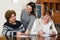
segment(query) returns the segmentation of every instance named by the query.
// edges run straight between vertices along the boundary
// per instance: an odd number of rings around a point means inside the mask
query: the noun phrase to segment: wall
[[[18,3],[16,4],[13,3],[12,0],[0,0],[0,35],[1,35],[3,27],[4,22],[6,21],[4,17],[6,10],[11,9],[16,11],[17,17],[16,15],[17,20],[20,20],[21,10],[25,8],[27,3],[31,1],[35,2],[37,0],[18,0]]]

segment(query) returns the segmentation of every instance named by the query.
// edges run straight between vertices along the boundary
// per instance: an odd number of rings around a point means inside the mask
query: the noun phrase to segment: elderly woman
[[[54,23],[52,19],[51,20],[52,14],[50,11],[47,11],[44,15],[44,16],[39,19],[36,19],[34,23],[30,33],[33,34],[38,34],[42,36],[46,34],[49,35],[56,35],[57,33],[57,31],[54,25]]]
[[[16,20],[16,14],[14,10],[7,10],[5,14],[5,17],[7,21],[4,23],[3,28],[2,35],[5,36],[10,36],[8,37],[15,36],[19,36],[24,32],[22,31],[26,31],[25,30],[22,23],[21,22]]]

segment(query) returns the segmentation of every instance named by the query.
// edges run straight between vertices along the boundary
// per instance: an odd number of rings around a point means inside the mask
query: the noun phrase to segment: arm
[[[52,23],[52,27],[54,32],[57,34],[58,34],[58,33],[55,27],[54,23]]]
[[[35,20],[35,17],[33,17],[31,18],[26,31],[25,34],[29,34],[33,24]]]
[[[40,19],[37,19],[35,20],[30,33],[31,34],[43,35],[44,33],[44,32],[40,30],[42,29],[40,23]]]
[[[29,22],[27,29],[28,30],[30,31],[35,20],[35,18],[36,17],[32,16]]]
[[[33,24],[35,20],[35,17],[32,17],[28,25],[28,28],[26,29],[30,30],[31,29]]]
[[[36,20],[35,20],[32,27],[30,34],[37,34],[37,24]]]
[[[9,27],[5,25],[3,27],[2,35],[5,36],[11,36],[16,35],[16,32],[12,31],[8,31],[10,30],[6,27]]]
[[[21,13],[21,17],[20,18],[22,22],[23,11]]]

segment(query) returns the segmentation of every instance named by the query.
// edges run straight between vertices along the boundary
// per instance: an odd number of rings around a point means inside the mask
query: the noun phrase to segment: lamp
[[[18,0],[13,0],[11,1],[15,4],[18,3]]]

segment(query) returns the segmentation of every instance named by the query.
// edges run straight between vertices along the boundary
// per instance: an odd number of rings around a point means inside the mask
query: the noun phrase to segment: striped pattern
[[[21,32],[25,30],[22,24],[19,28],[15,29],[11,28],[6,25],[3,25],[3,29],[2,34],[4,36],[15,36],[14,33],[19,32]]]

